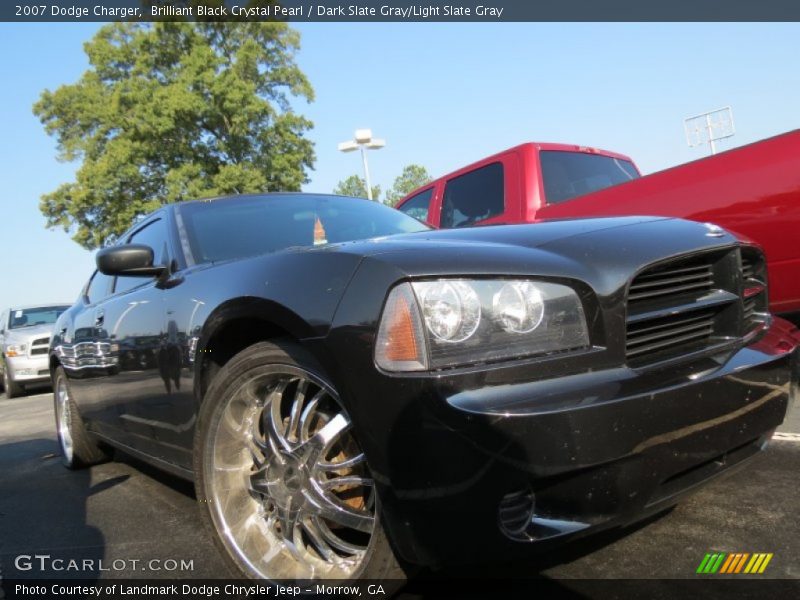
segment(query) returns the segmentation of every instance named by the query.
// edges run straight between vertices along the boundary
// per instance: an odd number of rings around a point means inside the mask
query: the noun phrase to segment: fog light
[[[501,530],[509,537],[516,538],[523,534],[531,523],[534,516],[535,506],[535,495],[529,490],[523,490],[506,494],[499,504],[498,515],[498,520]]]

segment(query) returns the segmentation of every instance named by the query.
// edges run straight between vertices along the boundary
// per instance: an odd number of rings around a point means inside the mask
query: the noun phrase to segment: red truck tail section
[[[772,311],[780,313],[800,311],[800,130],[798,130],[659,172],[616,186],[575,198],[568,202],[544,205],[536,213],[536,220],[577,217],[635,215],[655,215],[672,216],[717,224],[762,246],[768,260]]]

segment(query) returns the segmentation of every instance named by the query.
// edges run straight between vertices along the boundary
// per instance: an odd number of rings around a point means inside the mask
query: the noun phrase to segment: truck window
[[[113,276],[106,275],[96,270],[90,281],[86,293],[86,298],[89,304],[96,304],[106,298],[110,293],[111,285],[113,281]]]
[[[443,197],[441,221],[440,226],[444,228],[466,227],[494,216],[503,214],[505,210],[504,197],[504,171],[502,163],[493,163],[447,181]]]
[[[562,151],[543,151],[539,154],[546,200],[548,204],[560,203],[585,194],[638,178],[639,174],[633,164],[629,161],[604,155]]]
[[[430,188],[412,197],[402,204],[398,209],[408,215],[419,220],[428,222],[429,218],[430,203],[433,196],[434,188]]]

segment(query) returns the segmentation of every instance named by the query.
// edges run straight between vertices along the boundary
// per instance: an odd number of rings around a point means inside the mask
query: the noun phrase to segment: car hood
[[[39,325],[15,329],[7,330],[5,334],[5,343],[24,343],[28,340],[51,336],[53,329],[53,324],[48,324],[46,325]]]
[[[422,232],[356,242],[349,248],[341,247],[341,251],[358,252],[368,262],[390,264],[397,269],[397,277],[482,276],[540,276],[577,279],[588,282],[598,291],[609,293],[619,288],[637,272],[648,265],[669,258],[734,245],[739,241],[732,234],[701,223],[671,218],[647,217],[624,217],[551,221],[533,224],[483,227]]]
[[[407,234],[401,234],[335,245],[338,250],[370,256],[408,251],[430,250],[434,252],[450,249],[461,249],[489,251],[493,248],[506,247],[534,249],[539,248],[554,251],[584,245],[579,240],[591,240],[590,245],[602,248],[604,253],[621,254],[632,248],[638,254],[644,245],[657,257],[732,243],[737,239],[723,229],[713,234],[708,224],[668,217],[632,216],[622,217],[556,220],[527,224],[469,227],[460,229],[433,230]]]

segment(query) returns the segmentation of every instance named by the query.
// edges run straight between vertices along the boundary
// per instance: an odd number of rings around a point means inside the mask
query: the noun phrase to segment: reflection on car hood
[[[418,248],[427,244],[432,244],[436,246],[473,244],[496,245],[507,245],[531,248],[541,247],[555,241],[606,230],[671,219],[663,217],[638,216],[582,219],[572,219],[525,224],[481,226],[456,229],[431,230],[415,233],[400,234],[386,237],[353,242],[340,246],[348,246],[348,251],[372,255],[404,248]]]
[[[5,334],[5,344],[20,342],[18,343],[24,343],[29,340],[44,337],[49,337],[52,333],[54,325],[52,324],[44,324],[7,330]]]

